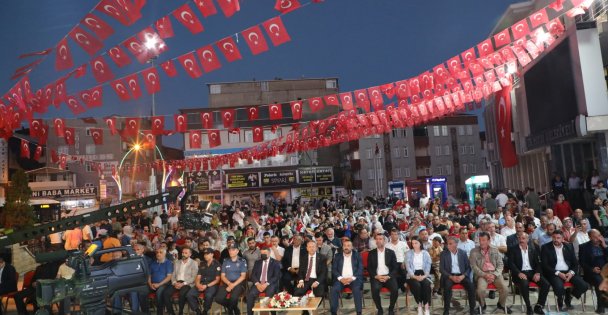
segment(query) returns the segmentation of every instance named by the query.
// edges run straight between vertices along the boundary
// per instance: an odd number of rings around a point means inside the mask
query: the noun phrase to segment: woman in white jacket
[[[429,278],[432,262],[430,254],[422,248],[422,245],[417,236],[412,236],[411,241],[412,249],[405,253],[405,262],[407,273],[407,279],[406,281],[418,305],[418,315],[422,315],[424,310],[424,315],[430,315],[431,289],[431,282]]]

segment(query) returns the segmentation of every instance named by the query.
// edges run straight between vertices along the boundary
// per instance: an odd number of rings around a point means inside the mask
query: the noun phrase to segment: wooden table
[[[263,308],[258,301],[252,309],[252,311],[258,314],[262,312],[296,312],[309,311],[311,315],[317,314],[317,310],[322,300],[322,297],[311,297],[307,299],[307,304],[304,306],[297,304],[289,308],[273,308],[268,306]]]

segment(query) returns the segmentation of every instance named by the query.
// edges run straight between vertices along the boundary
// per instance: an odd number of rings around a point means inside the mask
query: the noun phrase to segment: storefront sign
[[[302,184],[317,183],[322,183],[333,182],[333,171],[331,167],[318,167],[314,168],[303,168],[298,170],[298,183]]]
[[[578,135],[577,133],[575,119],[565,123],[559,124],[552,128],[544,130],[538,133],[532,134],[525,138],[527,150],[531,150],[550,145],[563,141],[577,137]]]
[[[255,188],[259,187],[259,173],[243,173],[241,174],[227,174],[227,182],[226,186],[228,189],[235,188]]]
[[[310,198],[314,198],[318,199],[323,198],[329,198],[333,197],[333,187],[302,187],[300,188],[296,188],[296,195],[300,196],[300,197],[309,199]]]
[[[185,177],[188,178],[192,178],[192,179],[194,183],[194,190],[197,191],[208,191],[209,189],[209,177],[206,172],[195,172],[193,173],[187,173]],[[188,179],[186,183],[189,183]]]
[[[270,172],[261,172],[262,181],[261,183],[262,187],[275,186],[290,185],[296,183],[296,172],[292,170],[288,171]]]
[[[59,198],[66,197],[74,197],[93,196],[97,196],[98,187],[84,187],[82,188],[76,188],[58,189],[50,190],[32,191],[32,197],[36,198],[43,197],[55,197]]]
[[[219,190],[221,189],[224,182],[223,177],[225,175],[223,171],[214,170],[209,172],[208,176],[209,176],[210,187],[208,187],[212,190]]]
[[[330,167],[325,167],[323,168],[317,168],[315,169],[316,175],[315,173],[316,178],[316,182],[320,183],[327,182],[333,182],[333,175],[332,168]]]

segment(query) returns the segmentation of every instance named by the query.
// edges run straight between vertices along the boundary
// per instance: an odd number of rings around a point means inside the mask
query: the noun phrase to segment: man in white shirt
[[[501,235],[507,237],[511,235],[516,233],[515,222],[515,221],[512,216],[507,216],[505,220],[506,224],[501,230]]]
[[[459,234],[459,238],[457,246],[457,248],[462,250],[466,253],[467,257],[469,257],[471,250],[475,248],[475,242],[470,239],[468,234],[468,230],[464,227],[460,229]]]
[[[383,235],[377,234],[375,237],[377,248],[370,251],[368,257],[368,271],[370,278],[370,282],[373,300],[377,310],[377,314],[382,315],[383,313],[382,305],[380,297],[380,289],[384,287],[388,289],[390,293],[390,303],[388,311],[388,315],[395,315],[394,309],[398,296],[398,288],[396,278],[399,267],[397,263],[395,254],[392,250],[385,247],[385,240]]]
[[[353,293],[355,307],[357,315],[362,314],[362,296],[364,279],[363,278],[363,264],[362,259],[359,253],[353,250],[353,246],[351,240],[345,240],[343,244],[343,248],[342,252],[338,252],[334,258],[332,268],[332,272],[334,280],[330,296],[330,311],[332,315],[336,315],[339,305],[339,298],[342,291],[345,287],[349,287]]]
[[[407,243],[399,240],[399,231],[394,228],[390,232],[390,241],[386,244],[386,248],[390,249],[394,251],[397,259],[397,263],[399,264],[397,280],[398,287],[404,292],[405,292],[406,271],[404,262],[405,258],[405,253],[409,250]]]
[[[507,202],[508,202],[508,197],[504,192],[500,192],[495,198],[499,207],[505,207]]]
[[[500,234],[496,233],[496,225],[493,223],[487,225],[487,230],[491,236],[491,240],[490,245],[493,247],[497,248],[504,258],[504,253],[507,253],[506,237]]]

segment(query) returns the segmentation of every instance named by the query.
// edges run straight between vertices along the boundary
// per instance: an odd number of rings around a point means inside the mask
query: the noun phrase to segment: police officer
[[[238,308],[238,301],[244,290],[244,282],[246,278],[247,268],[247,263],[245,259],[239,256],[239,247],[235,244],[228,245],[229,258],[223,261],[221,269],[221,285],[216,296],[215,302],[227,308],[228,312],[228,315],[239,315],[240,311]]]
[[[207,315],[209,310],[210,310],[215,296],[216,296],[220,282],[220,276],[221,266],[218,261],[214,259],[214,249],[208,248],[202,252],[203,257],[203,261],[201,262],[198,274],[195,280],[195,286],[188,292],[187,297],[188,304],[191,310],[196,310],[196,315]],[[204,303],[202,313],[200,310],[198,302],[198,297],[200,293],[204,293]]]

